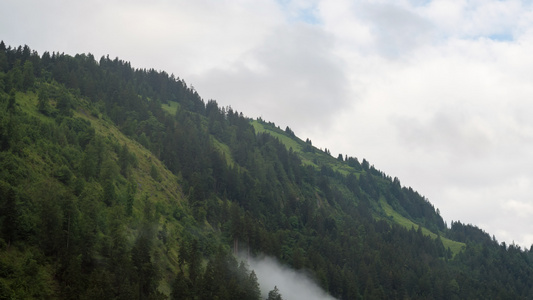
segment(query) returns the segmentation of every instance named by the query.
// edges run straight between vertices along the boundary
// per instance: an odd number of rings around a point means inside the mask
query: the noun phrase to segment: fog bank
[[[273,290],[276,285],[281,295],[284,300],[336,300],[324,291],[307,275],[289,268],[281,264],[275,259],[268,257],[257,257],[248,259],[250,270],[254,270],[257,276],[261,291],[262,298],[266,299],[269,291]]]

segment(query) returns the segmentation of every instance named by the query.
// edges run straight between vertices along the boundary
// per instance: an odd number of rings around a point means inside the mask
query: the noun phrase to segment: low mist
[[[269,291],[273,290],[276,285],[279,291],[284,300],[336,300],[324,291],[306,274],[289,268],[281,264],[275,259],[268,257],[257,257],[248,259],[250,270],[254,270],[257,276],[261,291],[262,298],[266,299],[268,295]]]

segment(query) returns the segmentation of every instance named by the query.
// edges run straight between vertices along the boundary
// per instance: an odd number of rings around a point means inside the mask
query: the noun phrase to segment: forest
[[[402,186],[399,178],[392,178],[366,160],[346,155],[332,156],[329,150],[314,147],[310,139],[302,140],[287,126],[284,130],[267,120],[249,118],[229,107],[220,107],[214,99],[206,101],[182,79],[164,71],[134,68],[129,62],[107,56],[97,59],[91,54],[38,53],[27,46],[8,46],[0,42],[0,299],[283,299],[283,293],[274,286],[260,288],[256,273],[246,262],[245,256],[265,255],[275,258],[288,267],[309,273],[321,288],[337,299],[533,299],[533,250],[501,242],[476,226],[457,221],[447,225],[431,202],[411,187]]]

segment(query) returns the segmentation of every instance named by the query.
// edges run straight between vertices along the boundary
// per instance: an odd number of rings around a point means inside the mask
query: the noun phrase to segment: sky
[[[129,61],[135,68],[152,68],[172,73],[194,87],[205,100],[214,99],[222,106],[229,106],[249,117],[274,122],[283,129],[288,125],[301,139],[309,138],[316,147],[329,149],[335,157],[339,154],[365,159],[391,177],[398,177],[403,185],[412,187],[434,204],[448,224],[453,220],[478,226],[500,241],[529,248],[533,243],[533,45],[533,5],[531,1],[451,0],[349,0],[162,0],[140,1],[100,0],[86,1],[52,0],[1,0],[0,5],[0,38],[9,46],[27,45],[38,52],[91,53],[97,57],[107,55]]]

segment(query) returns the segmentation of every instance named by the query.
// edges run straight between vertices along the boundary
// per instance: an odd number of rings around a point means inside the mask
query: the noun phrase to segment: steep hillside
[[[340,174],[355,176],[359,178],[363,173],[371,168],[374,173],[380,174],[381,179],[377,180],[385,180],[381,184],[385,186],[390,185],[391,178],[376,170],[372,166],[368,168],[368,163],[364,159],[362,166],[359,162],[357,158],[339,155],[337,158],[332,157],[326,148],[324,151],[315,148],[309,139],[305,142],[297,137],[292,130],[288,127],[283,131],[272,123],[268,124],[259,119],[252,121],[256,133],[267,133],[278,139],[282,143],[286,146],[287,150],[292,149],[300,158],[303,164],[308,164],[317,168],[325,166]],[[436,239],[437,237],[441,238],[445,248],[449,248],[454,255],[466,246],[464,243],[454,241],[439,235],[444,234],[443,227],[443,220],[437,213],[432,205],[420,196],[414,193],[418,199],[418,205],[425,207],[427,215],[421,217],[415,212],[410,211],[417,218],[413,218],[406,209],[396,196],[403,198],[402,194],[397,192],[393,195],[384,196],[388,191],[379,192],[380,196],[379,199],[373,203],[373,214],[376,219],[381,219],[390,221],[409,229],[421,226],[423,234]],[[395,178],[393,184],[399,185],[399,180]]]
[[[339,299],[401,299],[528,298],[532,293],[533,271],[532,252],[513,245],[500,244],[477,227],[454,222],[449,229],[431,203],[411,188],[402,186],[399,179],[388,176],[367,161],[348,156],[331,157],[329,151],[314,148],[310,140],[302,141],[288,127],[284,130],[262,120],[251,120],[230,107],[222,108],[213,100],[206,102],[182,80],[164,72],[134,69],[126,62],[104,56],[97,62],[92,55],[37,54],[27,47],[7,48],[0,42],[0,225],[0,298],[8,298],[201,299],[259,299],[259,286],[255,273],[230,253],[242,251],[250,255],[269,255],[296,270],[307,270],[323,289]]]
[[[188,230],[199,226],[191,216],[177,178],[149,151],[138,143],[126,137],[108,120],[100,118],[93,106],[56,84],[41,84],[50,90],[55,90],[70,98],[74,108],[63,115],[57,110],[57,103],[49,105],[46,115],[38,111],[39,96],[32,92],[18,92],[14,94],[14,107],[2,116],[2,128],[9,131],[2,137],[3,145],[7,144],[9,151],[3,151],[0,161],[2,172],[1,189],[3,201],[2,241],[3,256],[0,267],[6,276],[2,282],[6,291],[12,291],[12,297],[49,297],[66,292],[61,284],[73,285],[72,280],[91,279],[101,264],[124,264],[126,260],[135,265],[132,257],[119,257],[113,251],[119,247],[131,248],[122,254],[132,255],[145,233],[151,246],[150,255],[161,291],[170,294],[170,283],[179,269],[178,254]],[[216,248],[217,238],[205,230],[193,233]],[[19,286],[19,272],[24,272],[26,284]],[[42,261],[41,255],[56,257],[57,261]],[[37,268],[36,264],[44,263],[43,268]],[[81,273],[72,279],[72,272]],[[94,272],[84,273],[94,267]],[[50,282],[59,278],[61,282]],[[93,278],[97,281],[105,278]]]

